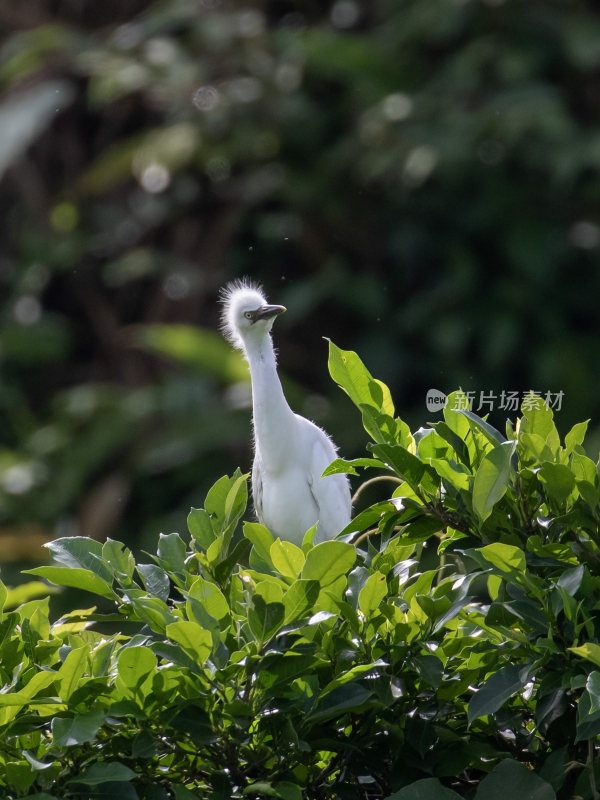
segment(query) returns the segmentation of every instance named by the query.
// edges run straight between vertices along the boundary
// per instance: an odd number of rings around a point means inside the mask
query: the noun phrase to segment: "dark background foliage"
[[[424,406],[427,388],[473,390],[478,413],[480,392],[496,394],[491,419],[498,425],[515,410],[499,408],[501,391],[565,392],[555,419],[561,432],[590,415],[596,423],[598,324],[600,20],[590,4],[504,0],[418,0],[318,3],[179,0],[87,3],[53,0],[25,0],[0,5],[0,89],[0,294],[0,560],[40,559],[39,542],[70,533],[119,538],[136,547],[155,539],[158,530],[183,529],[185,514],[220,474],[251,464],[248,394],[245,369],[218,337],[218,291],[228,280],[246,274],[263,283],[271,300],[289,307],[275,329],[282,373],[292,405],[330,430],[347,458],[362,455],[364,440],[355,411],[327,376],[325,336],[359,353],[372,373],[390,385],[399,413],[415,426],[435,417]]]

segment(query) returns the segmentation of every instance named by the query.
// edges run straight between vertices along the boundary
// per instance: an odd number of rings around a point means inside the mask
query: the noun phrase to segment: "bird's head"
[[[276,316],[286,310],[284,306],[278,305],[269,305],[260,286],[247,280],[232,282],[224,289],[221,296],[222,308],[221,322],[224,335],[234,346],[240,349],[245,349],[245,343],[250,338],[259,339],[267,335],[270,331]]]

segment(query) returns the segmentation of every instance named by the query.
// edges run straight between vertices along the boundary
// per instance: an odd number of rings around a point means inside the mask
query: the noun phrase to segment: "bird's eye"
[[[250,311],[248,311],[244,313],[245,318],[252,320],[253,318],[253,313]]]

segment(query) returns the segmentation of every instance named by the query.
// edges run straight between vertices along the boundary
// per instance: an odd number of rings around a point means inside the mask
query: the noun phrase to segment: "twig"
[[[352,505],[354,505],[358,498],[361,494],[365,488],[377,482],[384,481],[391,481],[400,484],[404,482],[397,477],[386,475],[382,475],[380,476],[376,476],[367,480],[360,485],[354,494],[352,498]]]

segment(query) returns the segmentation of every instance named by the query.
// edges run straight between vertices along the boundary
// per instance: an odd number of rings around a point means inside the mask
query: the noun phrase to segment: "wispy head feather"
[[[245,307],[256,308],[267,303],[262,286],[248,278],[241,278],[231,282],[220,291],[221,315],[221,330],[226,339],[235,347],[239,349],[244,349],[244,344],[238,328],[238,320],[241,309]]]

